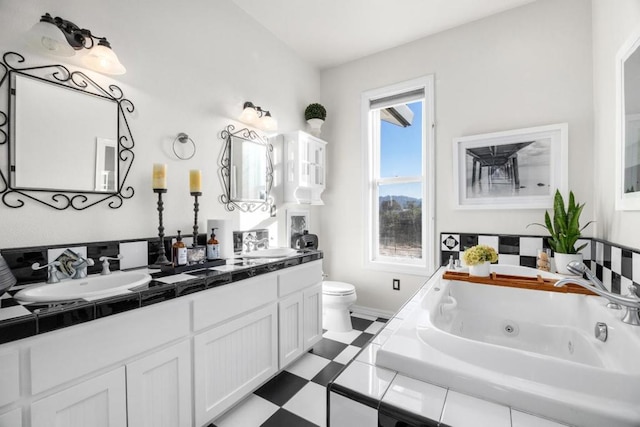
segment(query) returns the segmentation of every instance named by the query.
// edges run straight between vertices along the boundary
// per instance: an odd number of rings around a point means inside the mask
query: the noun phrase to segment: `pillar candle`
[[[152,181],[153,189],[167,189],[167,183],[166,179],[167,165],[165,164],[154,164],[153,167]]]
[[[199,170],[190,170],[190,192],[193,193],[198,193],[202,191],[201,188],[201,171]]]

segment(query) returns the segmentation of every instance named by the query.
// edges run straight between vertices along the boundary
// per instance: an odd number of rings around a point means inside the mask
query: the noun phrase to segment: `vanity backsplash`
[[[455,259],[459,259],[466,248],[479,244],[485,244],[495,248],[498,253],[500,264],[525,266],[535,268],[537,249],[550,248],[546,236],[511,235],[465,233],[451,233],[440,233],[440,265],[446,265],[451,255]],[[640,249],[634,249],[618,245],[604,240],[593,238],[579,239],[577,246],[586,242],[587,246],[581,251],[585,263],[612,293],[626,294],[628,286],[633,283],[640,283]]]
[[[20,284],[40,282],[47,280],[47,269],[35,270],[31,267],[34,263],[38,263],[42,266],[54,261],[62,250],[69,248],[81,248],[82,252],[86,247],[86,257],[95,260],[94,265],[87,268],[87,274],[101,273],[102,265],[97,261],[101,256],[114,257],[121,254],[123,259],[110,261],[110,269],[114,271],[135,268],[153,264],[158,257],[160,245],[159,237],[98,242],[76,243],[19,248],[3,249],[0,252],[5,259],[12,272]],[[171,254],[171,246],[176,236],[164,236],[165,254]],[[198,245],[206,245],[207,235],[203,233],[198,235]],[[183,240],[188,247],[192,244],[192,236],[185,236]]]

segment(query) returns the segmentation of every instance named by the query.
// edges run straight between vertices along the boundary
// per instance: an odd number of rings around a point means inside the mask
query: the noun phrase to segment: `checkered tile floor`
[[[352,314],[353,331],[345,333],[324,332],[323,339],[308,352],[216,421],[209,427],[326,427],[326,386],[335,376],[385,324],[387,320],[364,315]]]

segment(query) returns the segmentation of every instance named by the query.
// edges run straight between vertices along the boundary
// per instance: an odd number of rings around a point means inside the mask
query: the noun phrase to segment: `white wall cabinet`
[[[31,427],[55,427],[59,426],[72,427],[127,427],[127,418],[125,376],[125,368],[121,367],[110,372],[91,379],[37,401],[31,405]]]
[[[284,174],[284,203],[291,203],[309,204],[320,205],[324,204],[321,198],[322,193],[325,189],[326,183],[326,142],[302,131],[298,131],[282,135]]]
[[[205,332],[199,334],[194,337],[195,408],[197,425],[203,425],[216,417],[277,372],[278,366],[277,330],[278,326],[277,311],[276,302]]]
[[[126,365],[127,387],[128,427],[157,427],[192,426],[191,371],[191,347],[188,339],[179,343],[130,363]]]

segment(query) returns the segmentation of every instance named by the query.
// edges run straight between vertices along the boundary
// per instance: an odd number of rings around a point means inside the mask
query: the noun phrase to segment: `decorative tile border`
[[[517,265],[535,268],[537,248],[549,248],[547,236],[515,235],[483,234],[450,232],[440,234],[440,265],[446,265],[451,255],[454,259],[459,259],[462,253],[466,248],[479,244],[486,244],[497,250],[499,258],[498,263],[508,265]],[[585,262],[608,289],[615,293],[626,294],[628,286],[633,283],[640,284],[640,249],[633,249],[595,238],[585,238],[578,241],[578,245],[586,243],[586,247],[581,251]]]

